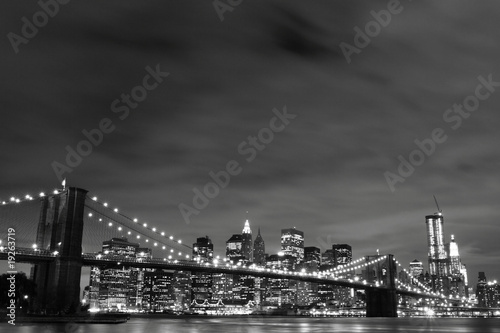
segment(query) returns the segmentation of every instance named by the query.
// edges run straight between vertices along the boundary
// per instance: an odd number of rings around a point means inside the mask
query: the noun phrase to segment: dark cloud
[[[223,253],[225,240],[241,230],[248,210],[254,232],[259,225],[270,253],[278,251],[280,228],[295,226],[305,232],[307,245],[323,246],[328,241],[352,244],[356,258],[379,250],[396,254],[404,264],[416,258],[425,262],[427,257],[424,216],[435,211],[432,195],[436,194],[444,211],[446,236],[455,234],[473,283],[479,270],[491,277],[500,278],[495,227],[500,157],[497,150],[500,92],[495,92],[455,131],[443,119],[444,111],[474,92],[479,74],[500,81],[499,51],[498,4],[492,1],[401,2],[404,9],[358,54],[352,54],[352,64],[346,63],[338,43],[353,43],[355,25],[362,28],[372,18],[369,11],[385,9],[387,2],[353,2],[250,1],[236,7],[221,23],[210,2],[88,2],[63,5],[58,14],[15,54],[6,36],[8,32],[20,33],[22,16],[29,17],[40,8],[34,3],[4,3],[0,28],[4,36],[2,40],[0,95],[2,110],[2,180],[1,198],[57,187],[58,180],[50,164],[54,161],[64,162],[67,145],[74,147],[84,138],[82,130],[96,128],[103,117],[111,119],[116,127],[67,178],[70,185],[86,188],[133,215],[138,215],[169,229],[190,244],[196,237],[208,235],[214,240],[216,252]],[[201,188],[210,181],[209,172],[221,170],[234,158],[244,169],[190,224],[184,223],[177,204],[191,202],[194,187]],[[416,147],[414,140],[428,138],[434,128],[441,127],[449,138],[392,193],[383,176],[385,171],[397,172],[399,154],[407,158]],[[123,121],[111,109],[111,102],[141,83],[147,66],[157,66],[171,74]],[[250,163],[238,151],[238,145],[270,123],[273,107],[282,110],[285,104],[289,112],[298,116]]]

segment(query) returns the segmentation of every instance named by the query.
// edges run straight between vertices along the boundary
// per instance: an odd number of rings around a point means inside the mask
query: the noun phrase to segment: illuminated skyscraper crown
[[[451,240],[449,249],[450,253],[450,257],[459,257],[459,252],[457,243],[455,242],[454,235],[451,235]]]
[[[250,228],[249,221],[248,219],[247,219],[244,226],[242,233],[245,234],[251,234],[252,232]]]

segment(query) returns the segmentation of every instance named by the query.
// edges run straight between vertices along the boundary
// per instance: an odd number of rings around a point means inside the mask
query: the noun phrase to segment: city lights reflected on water
[[[382,333],[397,332],[427,332],[500,333],[500,318],[485,319],[481,318],[446,318],[440,319],[412,318],[321,318],[299,317],[269,317],[249,316],[220,318],[197,316],[179,316],[172,318],[151,317],[147,318],[131,318],[127,323],[119,324],[36,324],[16,325],[16,332],[29,333],[67,332],[89,333],[93,332],[106,333],[140,333],[144,332],[153,333],[176,333],[180,332],[199,333],[219,333],[223,332],[240,333],[284,333],[331,332],[367,333],[376,332]]]

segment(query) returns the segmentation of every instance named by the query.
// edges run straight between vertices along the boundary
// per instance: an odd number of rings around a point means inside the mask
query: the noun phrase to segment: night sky
[[[356,26],[363,30],[374,17],[370,12],[388,11],[388,1],[245,1],[219,16],[211,1],[156,1],[139,2],[121,1],[69,1],[32,37],[14,47],[8,33],[22,36],[23,16],[33,23],[33,15],[42,9],[36,2],[1,2],[0,85],[2,151],[0,200],[55,189],[65,177],[68,185],[84,188],[131,216],[137,216],[167,230],[190,244],[206,234],[213,240],[216,254],[224,254],[226,240],[241,230],[248,217],[255,237],[259,226],[269,254],[279,251],[280,229],[294,226],[304,232],[306,246],[319,246],[323,252],[334,243],[352,244],[354,258],[379,252],[394,254],[405,266],[415,258],[427,263],[425,216],[437,211],[432,195],[436,195],[445,218],[445,241],[454,233],[463,262],[468,266],[470,284],[476,286],[478,271],[485,271],[488,278],[500,280],[498,236],[500,174],[499,127],[500,121],[500,24],[498,18],[500,3],[493,1],[402,1],[386,25],[346,59],[339,44],[355,46]],[[202,191],[212,180],[209,174],[225,170],[229,161],[237,162],[239,173],[231,176],[229,184],[187,221],[180,212],[179,204],[193,207],[194,188]],[[91,146],[92,152],[70,167],[67,163],[67,147],[75,150],[88,132],[104,123],[108,131]],[[416,152],[416,140],[429,142],[436,130],[441,141],[429,156]],[[398,174],[399,156],[419,162],[412,174],[404,177]],[[462,117],[452,107],[476,100],[477,91],[485,97]],[[161,72],[145,82],[152,90],[140,89],[148,72]],[[397,177],[392,190],[386,179],[387,171]],[[133,91],[140,102],[121,100]],[[271,120],[286,110],[289,119]],[[250,142],[260,134],[267,144]],[[281,131],[269,131],[271,123]],[[493,81],[487,88],[483,81]]]

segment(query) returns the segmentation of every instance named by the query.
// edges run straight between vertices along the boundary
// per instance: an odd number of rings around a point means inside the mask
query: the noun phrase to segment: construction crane
[[[439,206],[438,203],[438,202],[434,194],[433,196],[438,210],[438,214],[441,215],[442,215],[442,211]]]

